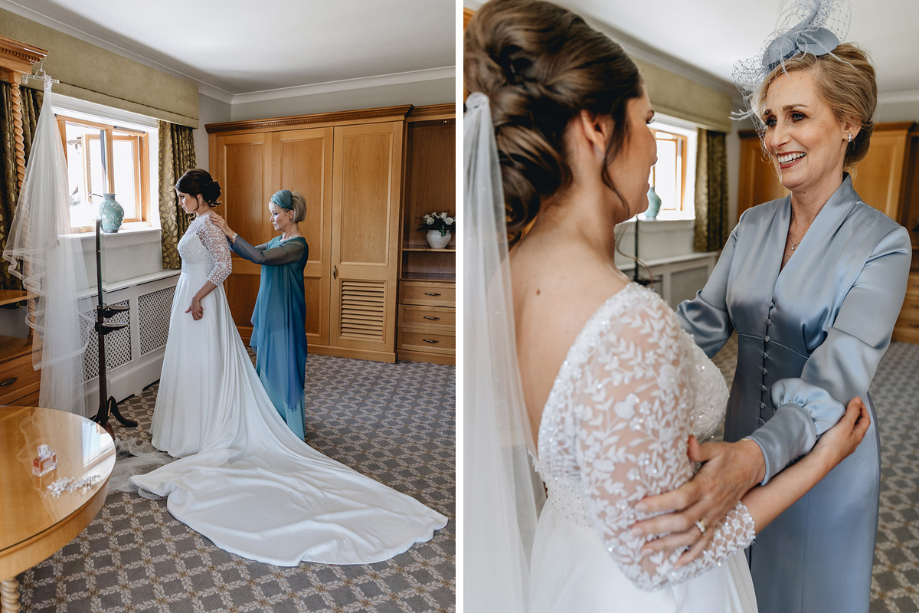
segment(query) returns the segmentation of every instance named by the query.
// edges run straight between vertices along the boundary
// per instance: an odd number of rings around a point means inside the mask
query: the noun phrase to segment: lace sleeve
[[[610,554],[628,578],[638,587],[645,590],[657,589],[669,583],[682,582],[721,562],[749,544],[754,536],[754,521],[741,502],[716,526],[713,540],[700,558],[691,564],[674,570],[673,565],[683,552],[678,550],[667,557],[662,553],[644,556],[639,552],[646,541],[631,534],[627,529],[635,522],[649,517],[632,509],[642,498],[677,488],[693,476],[693,467],[686,453],[686,442],[691,430],[691,414],[694,404],[693,357],[689,338],[682,334],[674,314],[659,300],[647,300],[615,321],[614,330],[598,340],[582,371],[574,406],[577,423],[577,459],[593,522]]]
[[[224,234],[218,227],[205,220],[204,223],[200,223],[196,229],[197,235],[214,260],[215,266],[208,276],[208,280],[219,286],[232,273],[232,262],[229,248]]]

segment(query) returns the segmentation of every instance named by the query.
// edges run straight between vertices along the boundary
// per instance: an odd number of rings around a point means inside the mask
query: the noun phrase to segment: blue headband
[[[270,198],[270,201],[274,203],[278,206],[286,210],[292,210],[292,196],[290,190],[285,189],[277,192]]]

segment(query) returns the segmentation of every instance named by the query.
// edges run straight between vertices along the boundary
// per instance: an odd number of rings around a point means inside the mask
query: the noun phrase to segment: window
[[[150,192],[149,133],[143,129],[118,125],[60,113],[56,117],[64,146],[71,196],[71,224],[74,229],[85,230],[94,229],[99,206],[105,193],[114,193],[117,201],[124,209],[124,223],[150,221]]]
[[[697,133],[696,128],[680,125],[675,120],[664,119],[652,122],[651,129],[657,143],[657,153],[658,161],[652,169],[649,182],[661,200],[661,205],[658,219],[690,219],[694,217],[695,163]]]

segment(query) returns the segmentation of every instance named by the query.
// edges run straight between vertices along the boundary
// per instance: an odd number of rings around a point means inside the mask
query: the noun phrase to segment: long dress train
[[[408,496],[383,485],[319,453],[297,438],[280,416],[262,386],[235,327],[221,282],[229,274],[230,258],[224,235],[203,216],[195,219],[178,245],[184,263],[175,295],[153,426],[153,445],[182,458],[150,473],[130,478],[144,496],[168,496],[167,506],[172,515],[213,541],[220,548],[250,559],[281,566],[294,566],[303,561],[337,564],[367,564],[384,560],[432,537],[434,531],[446,525],[447,518]],[[208,277],[219,286],[202,300],[203,318],[195,322],[186,308]]]

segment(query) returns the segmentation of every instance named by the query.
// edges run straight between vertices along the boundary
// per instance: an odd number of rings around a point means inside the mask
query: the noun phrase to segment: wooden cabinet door
[[[360,351],[363,356],[375,359],[395,360],[396,289],[398,266],[399,211],[404,121],[388,122],[338,127],[334,128],[334,167],[332,241],[331,345]]]
[[[211,154],[211,175],[221,184],[223,205],[217,208],[217,212],[225,217],[230,227],[254,246],[270,241],[275,233],[270,223],[267,203],[271,193],[269,183],[271,163],[270,133],[251,133],[247,134],[217,136]],[[233,255],[233,274],[224,282],[232,316],[243,339],[248,341],[252,331],[251,318],[259,288],[260,266]]]
[[[789,193],[779,181],[772,162],[764,152],[758,135],[753,131],[745,131],[740,133],[741,142],[738,196],[738,219],[743,212],[751,207],[783,197]]]
[[[900,204],[903,188],[904,168],[908,143],[910,123],[881,125],[877,126],[872,135],[869,149],[865,158],[858,163],[852,178],[854,188],[865,203],[879,210],[898,222]]]
[[[307,204],[306,218],[300,224],[300,228],[309,246],[309,257],[304,273],[304,280],[306,303],[306,334],[310,345],[329,345],[329,324],[331,273],[332,184],[333,168],[333,127],[276,132],[272,134],[272,167],[271,184],[272,190],[289,189],[303,194]]]

